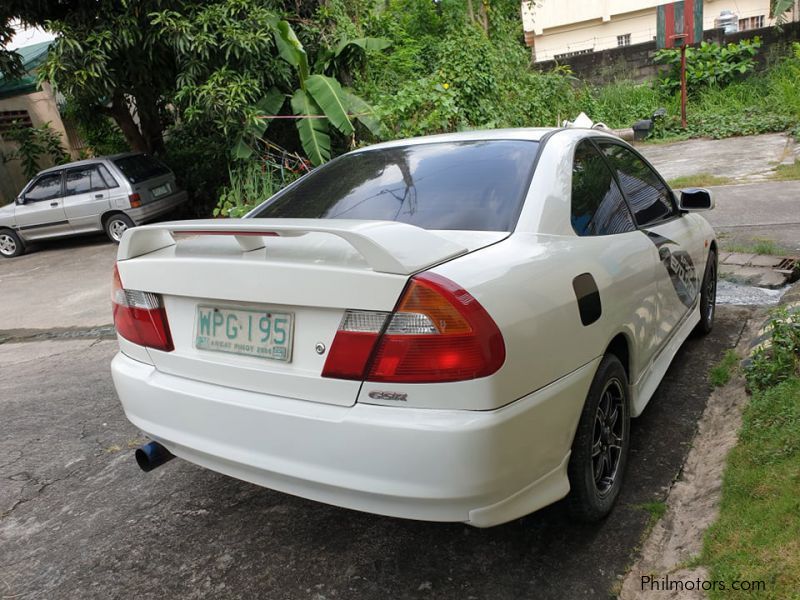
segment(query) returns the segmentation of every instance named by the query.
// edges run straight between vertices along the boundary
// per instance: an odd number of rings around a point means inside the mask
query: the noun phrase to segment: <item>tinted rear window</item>
[[[424,144],[366,151],[343,156],[317,169],[269,201],[255,216],[259,218],[307,218],[384,220],[404,222],[428,229],[489,231],[510,231],[514,225],[527,188],[539,143],[530,141],[493,140],[487,141]]]
[[[153,157],[143,154],[138,154],[124,157],[112,160],[114,163],[131,183],[138,183],[146,180],[165,175],[170,173],[169,168]]]

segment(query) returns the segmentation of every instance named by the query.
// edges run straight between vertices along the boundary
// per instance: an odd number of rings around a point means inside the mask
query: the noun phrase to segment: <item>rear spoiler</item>
[[[311,233],[324,233],[336,236],[348,242],[366,261],[375,272],[409,275],[436,263],[467,253],[466,248],[424,229],[401,222],[327,219],[210,219],[161,223],[128,229],[121,240],[118,251],[118,260],[123,261],[150,253],[176,244],[175,236],[186,235],[198,236],[211,235],[233,236],[245,253],[266,247],[266,237],[296,237]]]

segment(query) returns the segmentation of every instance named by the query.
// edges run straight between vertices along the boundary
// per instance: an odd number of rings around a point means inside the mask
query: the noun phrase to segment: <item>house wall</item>
[[[659,68],[663,68],[653,62],[653,56],[657,50],[654,39],[646,42],[625,47],[616,47],[588,54],[575,56],[557,61],[543,61],[536,63],[535,68],[548,71],[557,65],[568,65],[578,78],[596,85],[601,85],[618,80],[627,80],[637,82],[644,82],[655,77]],[[762,41],[762,49],[756,57],[757,68],[763,68],[769,59],[771,47],[780,47],[796,41],[800,41],[800,22],[793,22],[785,25],[780,29],[773,27],[730,34],[725,34],[723,29],[713,29],[704,31],[703,40],[721,43],[734,43],[758,35]]]
[[[51,128],[61,135],[64,147],[73,159],[78,159],[78,152],[73,141],[69,138],[57,106],[54,95],[48,84],[43,84],[42,89],[33,93],[4,98],[0,98],[0,111],[25,110],[29,113],[33,125],[37,126],[49,122]],[[11,161],[4,163],[0,160],[0,205],[11,202],[28,181],[18,161]],[[0,152],[7,154],[16,149],[16,144],[3,141],[0,134]],[[41,168],[46,168],[53,165],[47,158],[43,158],[40,164]]]
[[[542,5],[534,10],[534,54],[536,62],[548,61],[562,55],[585,51],[599,51],[618,47],[617,36],[631,35],[631,46],[653,40],[656,35],[656,7],[665,0],[540,0]],[[774,23],[768,19],[770,0],[704,0],[704,29],[713,29],[717,18],[724,9],[735,13],[739,19],[764,15],[766,26]]]

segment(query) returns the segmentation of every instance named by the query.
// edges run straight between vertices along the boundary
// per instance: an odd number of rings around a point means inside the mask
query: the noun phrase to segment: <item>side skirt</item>
[[[648,370],[638,382],[631,387],[632,395],[632,404],[631,417],[637,417],[641,414],[659,385],[675,356],[685,341],[691,334],[700,319],[700,305],[698,301],[678,329],[653,362]]]

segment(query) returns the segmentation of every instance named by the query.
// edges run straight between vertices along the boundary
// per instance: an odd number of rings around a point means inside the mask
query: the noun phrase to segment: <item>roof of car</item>
[[[540,141],[543,136],[559,128],[510,128],[508,129],[486,129],[465,131],[396,140],[375,144],[355,151],[363,151],[422,144],[445,142],[498,140],[517,140]]]
[[[113,160],[142,153],[132,152],[129,152],[112,155],[100,156],[76,161],[47,168],[38,173],[42,174],[67,168],[77,167],[95,163],[102,160]]]

